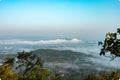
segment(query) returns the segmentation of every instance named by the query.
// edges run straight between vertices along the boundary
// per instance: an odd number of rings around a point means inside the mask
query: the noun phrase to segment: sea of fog
[[[0,54],[15,54],[20,51],[31,51],[39,49],[49,49],[64,50],[70,50],[83,53],[85,54],[89,54],[93,56],[96,56],[94,57],[89,57],[89,61],[93,61],[91,62],[108,67],[119,69],[120,69],[120,60],[119,58],[115,58],[115,59],[111,61],[110,58],[105,58],[107,57],[101,56],[99,55],[100,49],[102,47],[98,46],[97,41],[85,41],[81,39],[77,38],[55,38],[53,39],[49,38],[51,39],[40,38],[36,39],[30,38],[26,39],[28,38],[9,38],[7,39],[0,39]]]

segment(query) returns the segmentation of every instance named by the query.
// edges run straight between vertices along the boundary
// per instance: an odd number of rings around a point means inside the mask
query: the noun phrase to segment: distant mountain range
[[[112,69],[107,67],[106,67],[99,64],[93,62],[88,59],[92,57],[93,59],[95,56],[89,54],[85,54],[80,52],[75,52],[71,50],[60,50],[44,49],[39,49],[31,52],[31,53],[35,54],[41,57],[44,61],[44,67],[51,69],[51,71],[54,71],[56,73],[64,74],[65,78],[73,78],[70,80],[77,80],[81,79],[80,80],[84,78],[86,76],[91,73],[100,73],[104,71],[105,69],[105,71],[109,71]],[[0,59],[4,59],[6,55],[7,56],[15,57],[18,55],[16,54],[9,54],[3,55],[5,54],[0,54]]]

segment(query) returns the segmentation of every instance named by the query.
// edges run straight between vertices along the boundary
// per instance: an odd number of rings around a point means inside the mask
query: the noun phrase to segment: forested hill
[[[95,73],[100,73],[101,75],[101,72],[112,70],[114,70],[108,67],[106,67],[100,64],[92,62],[90,59],[91,58],[98,58],[90,54],[80,53],[82,52],[76,52],[69,50],[60,50],[44,49],[39,49],[37,50],[32,51],[29,53],[36,54],[38,57],[39,55],[44,62],[44,67],[48,68],[49,69],[55,73],[64,74],[64,76],[65,80],[66,80],[66,78],[73,80],[83,80],[83,78],[85,78],[88,74]],[[7,56],[15,57],[18,55],[16,54],[5,54],[7,55],[1,54],[0,57],[0,59],[6,58],[4,57]]]
[[[69,61],[67,62],[72,61],[73,61],[77,59],[79,59],[79,61],[85,61],[85,57],[93,57],[93,56],[78,52],[75,52],[71,50],[60,50],[46,49],[39,49],[31,52],[35,54],[36,54],[45,60],[45,63],[47,61],[48,62],[52,62],[50,61],[54,62],[52,61],[57,62],[62,62]]]

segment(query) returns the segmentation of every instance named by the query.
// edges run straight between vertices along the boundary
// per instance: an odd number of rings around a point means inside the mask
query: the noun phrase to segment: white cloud
[[[48,40],[43,40],[33,41],[21,40],[15,39],[17,40],[0,40],[0,44],[24,44],[33,45],[46,44],[61,44],[72,43],[76,44],[77,43],[84,42],[76,38],[75,38],[70,40],[62,39]]]

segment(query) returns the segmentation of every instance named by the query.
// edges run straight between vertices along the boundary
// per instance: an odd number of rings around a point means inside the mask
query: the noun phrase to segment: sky
[[[44,36],[49,35],[53,36],[54,35],[59,36],[64,35],[77,37],[78,36],[82,38],[89,39],[99,39],[103,38],[106,32],[115,32],[118,27],[119,29],[120,25],[120,0],[0,0],[0,36],[16,35],[16,36],[20,35],[21,36],[29,35],[36,36],[42,35]]]

